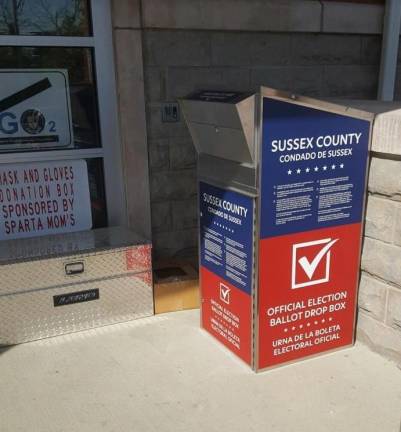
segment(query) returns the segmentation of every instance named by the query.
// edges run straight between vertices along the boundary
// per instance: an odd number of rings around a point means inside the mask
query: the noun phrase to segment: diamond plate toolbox
[[[125,228],[114,227],[81,232],[0,242],[0,345],[10,345],[130,320],[154,314],[150,243]]]

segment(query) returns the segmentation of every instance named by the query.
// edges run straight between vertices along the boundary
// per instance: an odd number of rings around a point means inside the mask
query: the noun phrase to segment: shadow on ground
[[[0,356],[12,348],[14,347],[12,346],[0,346]]]

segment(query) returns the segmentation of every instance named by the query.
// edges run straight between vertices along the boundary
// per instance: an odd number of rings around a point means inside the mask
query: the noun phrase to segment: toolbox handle
[[[74,262],[65,264],[65,271],[66,275],[70,276],[80,274],[84,272],[84,262],[82,261],[76,261],[78,262]]]

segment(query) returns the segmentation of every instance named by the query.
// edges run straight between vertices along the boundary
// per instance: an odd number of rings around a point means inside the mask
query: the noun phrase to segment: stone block
[[[158,202],[152,203],[151,208],[152,232],[159,232],[170,231],[172,228],[172,222],[171,203],[168,201],[164,201],[162,202]]]
[[[197,187],[196,174],[195,170],[188,169],[186,170],[170,171],[154,172],[151,177],[151,196],[152,202],[168,200],[179,200],[193,198],[197,193]]]
[[[149,141],[149,161],[151,171],[159,171],[169,169],[170,165],[169,148],[169,143],[167,139]]]
[[[383,101],[360,99],[349,99],[342,98],[338,102],[343,105],[360,110],[364,111],[370,115],[374,120],[371,151],[377,153],[381,153],[383,158],[392,159],[394,154],[396,156],[401,156],[401,101]]]
[[[197,200],[195,196],[192,200],[177,201],[173,201],[172,204],[173,226],[177,229],[192,228],[196,228],[198,223],[198,219]]]
[[[157,67],[145,67],[144,72],[145,96],[148,102],[160,102],[165,100],[165,69]]]
[[[324,69],[323,67],[312,66],[314,67],[292,67],[291,72],[292,82],[291,91],[302,95],[316,97],[322,95],[322,85]]]
[[[143,22],[145,27],[154,28],[194,29],[211,30],[235,30],[248,31],[319,32],[321,23],[321,3],[314,0],[246,0],[241,1],[225,0],[204,0],[200,1],[188,0],[147,0],[142,2]]]
[[[369,195],[367,203],[367,207],[365,227],[365,234],[369,237],[381,240],[387,242],[392,242],[393,238],[393,233],[396,221],[397,208],[396,203],[390,200],[381,198],[371,195]]]
[[[366,65],[379,65],[381,60],[382,40],[381,36],[363,35],[361,38],[361,64]]]
[[[359,98],[365,99],[368,98],[375,98],[377,91],[378,67],[374,66],[350,65],[345,65],[343,66],[325,66],[324,69],[323,85],[322,94],[328,97],[336,97]]]
[[[147,131],[149,139],[153,139],[168,138],[169,136],[169,124],[162,122],[161,115],[162,117],[161,108],[161,103],[148,103],[146,108],[147,122]]]
[[[162,122],[162,107],[161,103],[147,103],[147,129],[148,135],[150,139],[171,138],[171,137],[178,138],[190,138],[190,134],[182,116],[180,116],[180,120],[177,122]]]
[[[296,34],[292,36],[292,52],[291,57],[293,65],[348,65],[359,64],[361,60],[361,38],[357,35],[337,35],[315,34]]]
[[[177,169],[190,168],[195,166],[197,156],[196,151],[191,139],[184,139],[176,138],[170,140],[170,159],[171,169]]]
[[[372,139],[372,145],[371,150],[378,153],[388,154],[386,155],[389,159],[394,155],[401,156],[401,103],[397,101],[390,102],[373,100],[361,100],[357,101],[347,101],[347,104],[354,107],[371,113],[375,116],[374,121]]]
[[[382,282],[363,273],[361,279],[359,289],[359,297],[358,304],[360,309],[362,309],[365,313],[379,321],[384,322],[386,306],[387,289],[389,286]]]
[[[386,321],[387,325],[394,329],[399,333],[399,337],[401,338],[401,290],[395,289],[390,289],[388,295],[388,305]]]
[[[213,34],[211,38],[212,56],[212,61],[213,65],[222,66],[264,66],[289,64],[291,59],[291,36],[287,34],[258,33],[219,32]]]
[[[401,247],[401,204],[396,203],[397,208],[396,215],[396,220],[393,239],[394,244]]]
[[[184,29],[198,29],[202,28],[200,24],[202,22],[202,18],[200,15],[200,2],[180,0],[169,0],[168,2],[163,0],[147,0],[142,2],[142,10],[143,24],[144,28],[161,28]]]
[[[345,33],[378,34],[382,33],[384,9],[383,5],[369,4],[357,4],[349,2],[341,2],[323,1],[322,30],[328,33]]]
[[[362,269],[385,280],[401,286],[401,248],[397,246],[389,244],[376,240],[365,237],[364,242],[362,260]]]
[[[141,27],[140,20],[140,0],[112,0],[112,6],[113,28],[133,28],[137,29]]]
[[[250,42],[252,38],[252,35],[248,33],[226,32],[212,33],[211,41],[212,65],[221,66],[249,66],[251,62]]]
[[[153,241],[156,257],[163,257],[186,256],[192,256],[197,247],[197,229],[183,229],[185,230],[180,230],[161,232],[155,233],[153,237]]]
[[[357,337],[359,340],[365,343],[374,351],[396,362],[401,366],[401,338],[399,332],[381,323],[362,312],[359,312],[358,316]]]
[[[253,91],[259,91],[260,86],[266,86],[275,88],[281,90],[290,91],[293,84],[291,68],[289,67],[265,67],[261,68],[253,68],[250,73],[250,86]]]
[[[207,32],[191,31],[152,30],[151,30],[146,30],[143,37],[144,41],[144,52],[145,64],[148,66],[207,66],[211,64],[210,37]]]
[[[323,71],[322,67],[270,67],[266,68],[253,68],[251,71],[251,89],[257,92],[262,85],[309,96],[316,96],[321,94],[321,90]]]
[[[167,78],[167,99],[172,100],[186,96],[194,91],[208,89],[245,91],[249,90],[249,78],[250,76],[248,68],[230,68],[217,67],[213,68],[169,68]]]
[[[370,192],[388,196],[396,200],[401,200],[401,161],[381,158],[373,157],[371,161],[369,175],[369,190]]]

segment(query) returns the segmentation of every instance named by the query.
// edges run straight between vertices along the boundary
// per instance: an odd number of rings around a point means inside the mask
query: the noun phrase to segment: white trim
[[[122,168],[121,147],[118,125],[118,114],[115,67],[114,62],[114,53],[112,37],[112,21],[110,0],[92,0],[92,21],[95,43],[95,49],[94,53],[99,103],[99,111],[101,135],[104,152],[104,166],[108,219],[110,225],[127,225],[127,210]]]
[[[82,37],[60,36],[31,36],[9,35],[0,35],[0,46],[41,46],[76,47],[91,47],[95,45],[94,37]],[[99,0],[95,0],[96,2]]]
[[[86,149],[64,150],[43,151],[29,152],[24,152],[6,153],[0,154],[0,164],[6,163],[19,162],[41,161],[58,160],[76,159],[99,158],[104,158],[104,152],[102,148],[97,148],[95,149]]]

